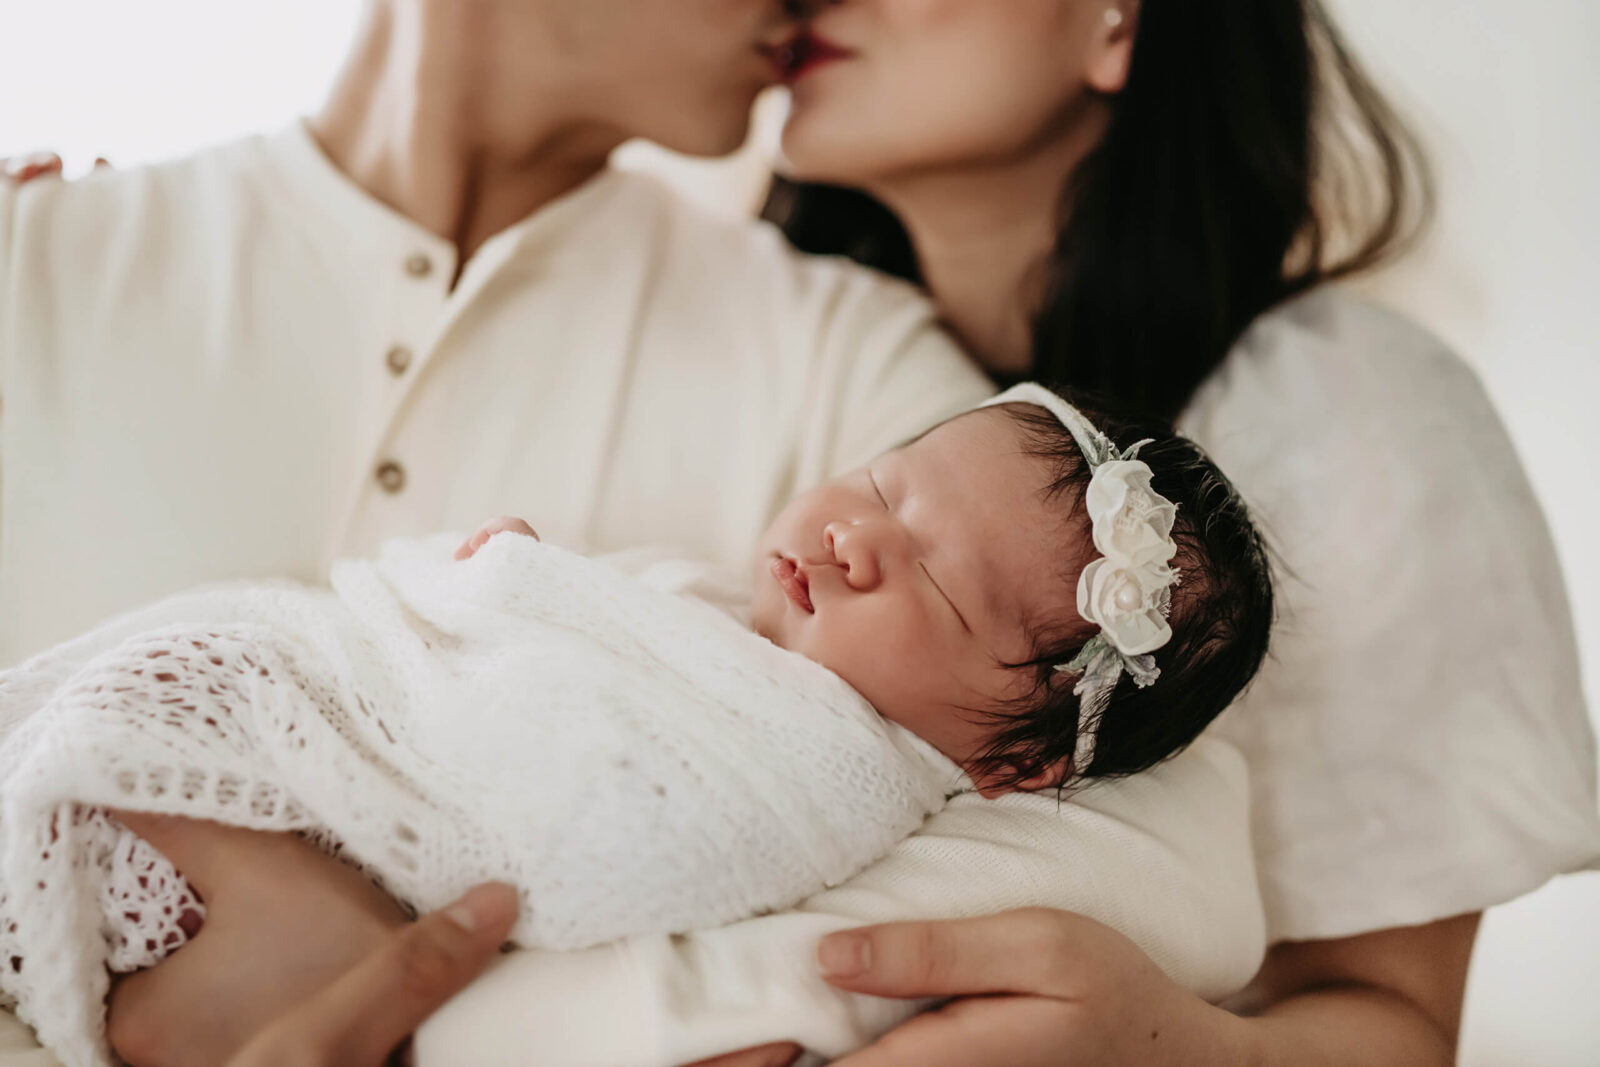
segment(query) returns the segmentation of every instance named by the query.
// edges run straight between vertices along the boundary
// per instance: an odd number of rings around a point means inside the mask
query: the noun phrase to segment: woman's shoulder
[[[1248,329],[1209,380],[1198,391],[1187,417],[1204,419],[1214,413],[1252,407],[1254,416],[1304,427],[1308,415],[1313,423],[1354,419],[1366,423],[1386,419],[1414,419],[1420,407],[1474,415],[1487,406],[1487,397],[1475,372],[1444,341],[1405,315],[1361,298],[1340,287],[1327,284],[1263,314]]]
[[[1250,768],[1254,833],[1273,940],[1331,938],[1478,910],[1531,890],[1552,875],[1594,862],[1600,826],[1595,820],[1593,753],[1561,570],[1539,505],[1513,444],[1476,375],[1447,345],[1410,320],[1337,289],[1325,287],[1261,316],[1198,395],[1183,426],[1237,483],[1274,552],[1278,615],[1271,655],[1252,687],[1215,727],[1243,751]],[[1487,767],[1496,788],[1482,788]]]
[[[1458,452],[1513,454],[1508,436],[1477,374],[1449,345],[1415,321],[1336,286],[1324,286],[1263,314],[1243,335],[1221,365],[1200,388],[1180,421],[1181,429],[1223,460],[1282,467],[1290,457],[1307,454],[1345,469],[1357,464],[1382,468],[1404,453],[1417,463]]]

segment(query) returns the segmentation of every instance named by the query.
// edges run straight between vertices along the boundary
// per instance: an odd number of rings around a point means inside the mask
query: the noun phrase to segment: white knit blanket
[[[0,988],[68,1067],[109,1062],[102,1031],[107,972],[148,965],[184,941],[178,918],[199,906],[165,860],[103,813],[109,807],[186,815],[262,829],[302,831],[360,867],[410,907],[429,911],[481,880],[500,879],[521,887],[524,907],[513,938],[525,946],[573,948],[638,933],[704,928],[787,905],[866,866],[943,804],[955,768],[922,741],[884,721],[836,675],[764,640],[708,604],[654,587],[601,562],[503,533],[464,563],[451,560],[452,538],[390,542],[375,561],[336,564],[329,591],[285,583],[219,586],[161,601],[0,675]]]

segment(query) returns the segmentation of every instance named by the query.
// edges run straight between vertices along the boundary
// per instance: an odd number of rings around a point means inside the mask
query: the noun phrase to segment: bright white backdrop
[[[1504,412],[1549,514],[1570,579],[1588,680],[1600,679],[1600,555],[1590,551],[1600,519],[1600,481],[1593,468],[1600,451],[1600,334],[1593,311],[1600,280],[1600,6],[1588,0],[1328,0],[1365,58],[1426,136],[1439,167],[1441,223],[1420,254],[1367,285],[1375,295],[1414,314],[1447,338],[1479,369]],[[329,80],[356,18],[358,0],[273,0],[269,3],[185,0],[0,0],[0,156],[53,146],[79,171],[100,154],[127,166],[286,121],[314,105]],[[1600,874],[1565,879],[1489,916],[1475,960],[1462,1060],[1469,1067],[1596,1067],[1600,1050]],[[739,165],[710,168],[634,153],[714,202],[743,206],[760,180],[756,153]],[[1483,625],[1494,626],[1492,605],[1485,605]]]

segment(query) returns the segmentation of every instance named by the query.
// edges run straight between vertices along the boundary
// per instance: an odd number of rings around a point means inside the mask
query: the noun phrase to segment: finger
[[[61,163],[57,162],[53,164],[42,164],[26,167],[17,175],[16,180],[19,184],[25,184],[36,179],[52,175],[59,175],[62,170]]]
[[[62,160],[57,154],[50,152],[41,152],[4,160],[0,166],[6,177],[19,183],[24,183],[48,174],[59,174],[63,168]]]
[[[114,165],[105,157],[101,156],[97,156],[94,162],[94,169],[111,169]]]
[[[535,541],[540,540],[539,536],[532,526],[520,518],[510,518],[503,520],[506,524],[503,528],[509,531],[533,538]]]
[[[972,919],[939,922],[897,923],[837,932],[820,941],[816,957],[824,978],[840,988],[887,997],[953,996],[1009,993],[1065,996],[1074,966],[1074,932],[1084,920],[1067,913],[1041,909],[1027,909]]]
[[[457,550],[456,559],[461,560],[469,558],[475,554],[487,541],[494,531],[491,526],[484,526],[477,531]]]
[[[747,1049],[696,1062],[688,1067],[789,1067],[802,1053],[801,1046],[792,1042],[783,1042]]]
[[[60,156],[54,152],[40,151],[13,157],[0,158],[0,170],[9,175],[19,173],[27,168],[48,167],[52,166],[59,168],[62,162]]]
[[[400,930],[377,952],[273,1026],[251,1053],[259,1058],[236,1060],[230,1067],[263,1067],[299,1060],[317,1063],[376,1067],[430,1015],[479,974],[497,952],[516,920],[517,894],[511,886],[495,883],[474,888],[455,903]]]

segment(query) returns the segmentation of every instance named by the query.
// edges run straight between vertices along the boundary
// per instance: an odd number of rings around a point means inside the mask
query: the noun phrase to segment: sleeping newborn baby
[[[146,967],[183,943],[204,910],[165,859],[118,825],[107,809],[145,810],[302,833],[357,866],[407,905],[428,911],[485,879],[517,884],[524,903],[514,938],[526,947],[573,948],[634,934],[708,927],[789,905],[868,866],[957,790],[1038,790],[1145,769],[1180,750],[1243,689],[1264,656],[1272,606],[1265,558],[1241,501],[1197,447],[1163,429],[1103,418],[1098,429],[1057,396],[1029,384],[789,503],[761,538],[753,588],[739,603],[727,582],[692,562],[639,551],[591,559],[540,543],[520,520],[491,523],[453,554],[454,538],[390,542],[376,560],[336,563],[327,589],[260,581],[206,588],[118,619],[0,676],[0,912],[0,988],[68,1067],[109,1061],[102,1034],[107,972]]]

